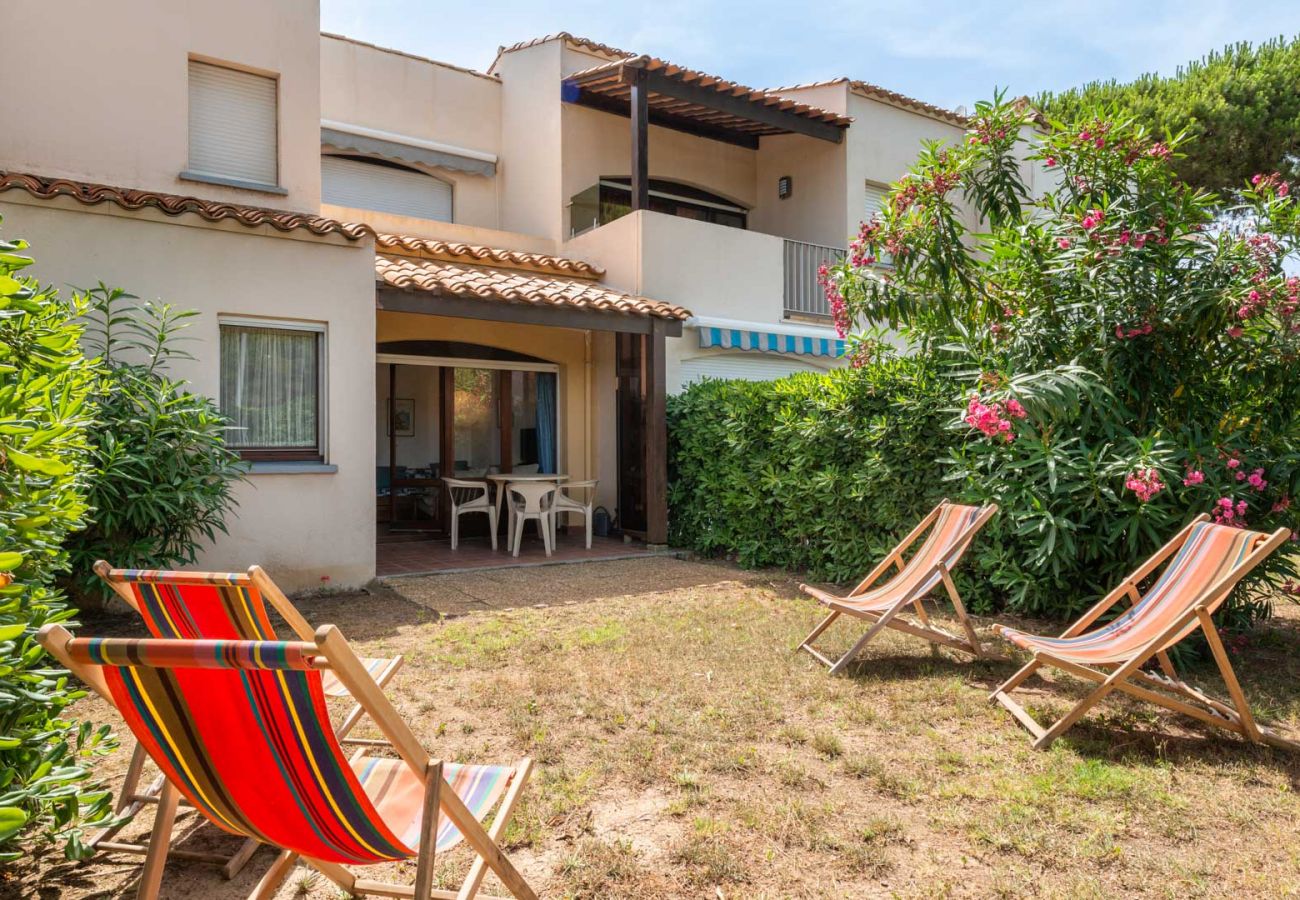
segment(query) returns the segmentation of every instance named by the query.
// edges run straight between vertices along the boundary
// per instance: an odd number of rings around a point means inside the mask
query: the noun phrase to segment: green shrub
[[[17,273],[32,262],[22,241],[0,241],[0,765],[0,860],[16,858],[19,837],[66,841],[68,855],[81,856],[80,828],[108,817],[110,796],[89,780],[88,759],[113,746],[107,730],[63,720],[60,712],[86,692],[68,685],[68,673],[52,665],[34,639],[34,632],[47,623],[68,622],[74,613],[53,586],[54,576],[68,565],[62,543],[68,533],[81,527],[85,519],[86,431],[92,417],[87,400],[94,376],[78,345],[80,300],[66,305],[52,291]]]
[[[845,580],[861,574],[946,493],[937,460],[963,439],[944,427],[952,413],[943,411],[953,391],[922,358],[885,358],[861,369],[836,370],[826,375],[800,374],[772,382],[702,381],[669,400],[669,490],[671,542],[707,555],[734,554],[741,565],[807,569],[814,578]]]
[[[91,568],[97,559],[135,568],[171,568],[194,563],[201,542],[226,531],[225,516],[233,504],[232,487],[246,469],[238,454],[225,446],[226,419],[211,399],[188,391],[184,382],[169,378],[165,370],[170,360],[190,357],[179,345],[192,311],[176,311],[167,304],[137,303],[134,296],[102,284],[88,291],[85,344],[100,354],[93,399],[97,426],[89,440],[93,469],[87,493],[92,510],[88,527],[69,538],[75,590],[87,596],[111,596]]]
[[[1063,616],[1077,612],[1198,513],[1212,513],[1217,521],[1264,530],[1300,527],[1300,508],[1290,500],[1300,488],[1300,279],[1286,273],[1282,260],[1300,248],[1300,207],[1279,175],[1261,175],[1248,187],[1232,228],[1216,222],[1219,199],[1179,182],[1173,164],[1184,145],[1174,138],[1157,139],[1134,123],[1097,111],[1031,133],[1022,108],[999,101],[979,104],[966,141],[956,147],[927,146],[878,218],[864,224],[845,261],[829,278],[829,297],[841,324],[892,325],[957,379],[947,402],[960,410],[949,426],[967,439],[955,444],[945,468],[964,500],[997,500],[1003,511],[975,545],[974,574],[1014,609]],[[1237,594],[1235,609],[1257,615],[1268,611],[1263,587],[1295,573],[1287,554],[1275,554]],[[1047,168],[1047,193],[1031,199],[1019,158],[1026,156]],[[955,201],[959,192],[987,224],[982,234],[969,233]],[[885,275],[870,263],[888,252],[896,267]]]

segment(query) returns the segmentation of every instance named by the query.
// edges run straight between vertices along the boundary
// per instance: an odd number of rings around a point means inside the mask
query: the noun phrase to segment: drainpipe
[[[584,429],[584,448],[586,459],[586,469],[585,480],[590,480],[595,477],[594,462],[594,449],[592,445],[592,421],[594,414],[592,404],[593,336],[591,330],[585,330],[584,335],[584,398],[585,402]]]

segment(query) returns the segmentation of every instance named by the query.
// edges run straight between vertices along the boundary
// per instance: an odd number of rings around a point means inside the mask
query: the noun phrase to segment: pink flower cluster
[[[1234,501],[1229,497],[1222,497],[1216,503],[1212,511],[1213,520],[1218,524],[1245,527],[1245,515],[1249,505],[1244,501]]]
[[[860,224],[858,236],[849,244],[849,260],[851,265],[857,268],[874,265],[877,260],[872,249],[877,241],[884,225],[877,215],[873,218]]]
[[[1280,198],[1286,198],[1289,194],[1290,188],[1289,183],[1282,179],[1280,173],[1274,172],[1267,175],[1260,172],[1251,177],[1251,185],[1261,194],[1273,193]]]
[[[1154,326],[1149,322],[1143,322],[1142,324],[1127,329],[1120,325],[1116,326],[1115,333],[1117,338],[1123,340],[1130,339],[1151,334],[1154,330]]]
[[[993,400],[985,403],[978,394],[973,394],[970,399],[964,421],[973,428],[990,438],[1001,439],[1009,443],[1015,439],[1015,434],[1012,428],[1012,420],[1027,418],[1027,414],[1020,403],[1013,398],[1002,401]]]
[[[828,264],[824,263],[818,269],[818,283],[822,288],[828,302],[834,326],[839,337],[844,338],[850,330],[851,321],[846,304],[837,280],[831,273]]]
[[[1098,227],[1103,224],[1105,216],[1102,210],[1093,208],[1081,218],[1081,225],[1085,230],[1090,231]]]
[[[1184,486],[1189,487],[1201,484],[1205,481],[1204,471],[1193,469],[1189,467],[1186,472],[1183,482]]]
[[[1140,502],[1147,502],[1166,487],[1160,478],[1159,474],[1154,468],[1136,469],[1126,478],[1125,487],[1136,495]]]
[[[1273,504],[1271,511],[1273,513],[1285,512],[1291,507],[1291,498],[1288,494],[1284,494],[1280,499]]]
[[[1164,160],[1169,160],[1172,156],[1172,151],[1167,145],[1162,142],[1155,142],[1146,152],[1147,156],[1155,159]]]
[[[1258,492],[1262,492],[1267,488],[1268,483],[1263,477],[1265,470],[1262,468],[1257,468],[1248,476],[1245,479],[1250,486]],[[1238,480],[1241,480],[1241,476],[1245,473],[1238,472]]]

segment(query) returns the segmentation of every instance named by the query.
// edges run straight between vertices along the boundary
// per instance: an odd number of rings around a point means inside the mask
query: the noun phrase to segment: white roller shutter
[[[324,203],[448,222],[452,221],[452,188],[450,183],[426,174],[379,164],[333,156],[322,156],[322,199]]]
[[[273,78],[191,60],[189,66],[189,171],[196,174],[222,177],[269,185],[278,185],[277,148],[277,81]]]
[[[794,357],[755,354],[724,354],[705,356],[682,360],[680,368],[680,382],[685,386],[705,378],[756,381],[769,381],[799,372],[825,372],[825,369]]]

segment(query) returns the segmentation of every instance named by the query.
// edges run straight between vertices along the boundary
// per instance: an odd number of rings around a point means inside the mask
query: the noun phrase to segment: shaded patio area
[[[556,548],[550,557],[546,557],[541,540],[529,529],[526,533],[518,557],[511,556],[503,536],[494,552],[487,536],[462,538],[456,550],[451,550],[449,538],[435,539],[381,540],[376,546],[376,575],[381,578],[387,577],[499,568],[507,568],[603,560],[647,557],[660,554],[647,548],[643,542],[610,537],[593,537],[591,549],[586,549],[584,537],[580,530],[559,534]]]

